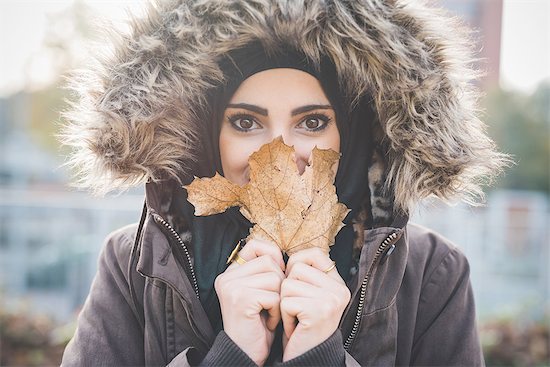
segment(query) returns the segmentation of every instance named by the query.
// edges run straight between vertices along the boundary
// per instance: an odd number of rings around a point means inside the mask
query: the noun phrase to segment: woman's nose
[[[305,144],[289,132],[284,131],[279,135],[277,135],[282,137],[283,141],[286,145],[294,147],[296,164],[300,175],[304,172],[309,160],[309,156],[312,150]]]
[[[277,135],[273,138],[281,137],[282,138],[284,143],[289,146],[293,146],[294,144],[293,138],[292,137],[289,133],[285,131],[282,131],[277,134],[274,135]]]

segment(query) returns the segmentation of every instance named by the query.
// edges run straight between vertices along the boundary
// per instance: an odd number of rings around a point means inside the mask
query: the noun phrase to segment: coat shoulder
[[[138,224],[130,224],[115,230],[106,236],[98,260],[100,266],[105,266],[107,271],[123,274],[126,281],[129,281],[128,276],[128,272],[132,255]]]
[[[403,363],[409,365],[462,365],[475,366],[484,365],[476,328],[475,305],[470,279],[470,267],[465,255],[452,241],[429,229],[415,224],[407,225],[407,234],[409,238],[409,253],[402,291],[402,302],[400,306],[402,314],[410,315],[412,309],[416,310],[415,316],[410,323],[402,322],[403,335],[408,333],[409,338],[403,343],[410,348],[402,347],[405,358]]]
[[[420,225],[413,223],[407,224],[407,233],[409,245],[408,268],[411,269],[424,280],[429,280],[433,274],[438,268],[445,267],[448,273],[458,275],[460,274],[469,275],[469,263],[466,257],[459,247],[450,240],[435,231]]]

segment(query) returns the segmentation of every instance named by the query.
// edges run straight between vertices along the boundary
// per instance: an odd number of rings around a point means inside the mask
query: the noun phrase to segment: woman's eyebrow
[[[235,104],[228,104],[226,108],[237,108],[246,109],[257,113],[263,116],[268,116],[268,110],[259,106],[245,103],[237,103]],[[314,110],[321,109],[333,109],[332,105],[323,105],[316,104],[312,105],[307,105],[296,108],[291,111],[291,117],[296,115]]]
[[[291,116],[293,116],[306,112],[319,109],[332,109],[334,108],[330,105],[305,105],[292,110],[291,112]]]
[[[229,104],[228,103],[227,108],[240,108],[249,110],[257,113],[263,116],[267,116],[268,114],[268,110],[264,108],[258,106],[245,103],[238,103],[236,104]]]

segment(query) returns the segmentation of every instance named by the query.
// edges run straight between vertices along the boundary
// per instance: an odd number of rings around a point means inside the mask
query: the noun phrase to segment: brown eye
[[[320,123],[319,119],[315,118],[308,118],[305,122],[306,127],[309,129],[315,129],[319,127],[321,123]]]
[[[304,130],[309,133],[313,133],[320,132],[326,128],[333,119],[329,116],[324,114],[316,113],[315,114],[311,114],[303,118],[297,126],[300,129]]]
[[[244,129],[248,129],[252,128],[253,124],[253,121],[249,119],[243,118],[245,119],[240,119],[238,123],[240,128]]]
[[[237,114],[229,116],[227,118],[232,127],[238,131],[246,133],[262,128],[260,124],[256,120],[254,117],[248,114],[237,113]]]

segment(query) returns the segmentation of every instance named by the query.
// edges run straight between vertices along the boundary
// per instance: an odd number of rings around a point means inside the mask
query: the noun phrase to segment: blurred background
[[[104,238],[110,231],[139,219],[143,198],[141,188],[115,197],[97,198],[69,188],[69,174],[62,166],[66,152],[57,143],[54,136],[59,127],[60,113],[72,97],[63,87],[63,77],[70,69],[82,67],[89,54],[88,47],[91,41],[102,43],[93,30],[108,20],[122,32],[128,31],[124,24],[129,12],[143,14],[143,0],[34,0],[0,0],[0,366],[23,366],[58,365],[63,348],[74,332],[77,314],[86,297],[96,269],[96,260]],[[484,207],[450,206],[427,200],[412,217],[414,221],[433,228],[452,240],[465,252],[471,262],[471,276],[477,303],[478,321],[487,365],[505,366],[550,366],[550,238],[549,234],[550,216],[550,0],[440,0],[441,5],[476,29],[480,56],[486,60],[480,67],[488,71],[479,84],[486,94],[481,102],[489,132],[503,151],[513,155],[517,164],[503,175],[496,186],[487,189],[487,203]]]

